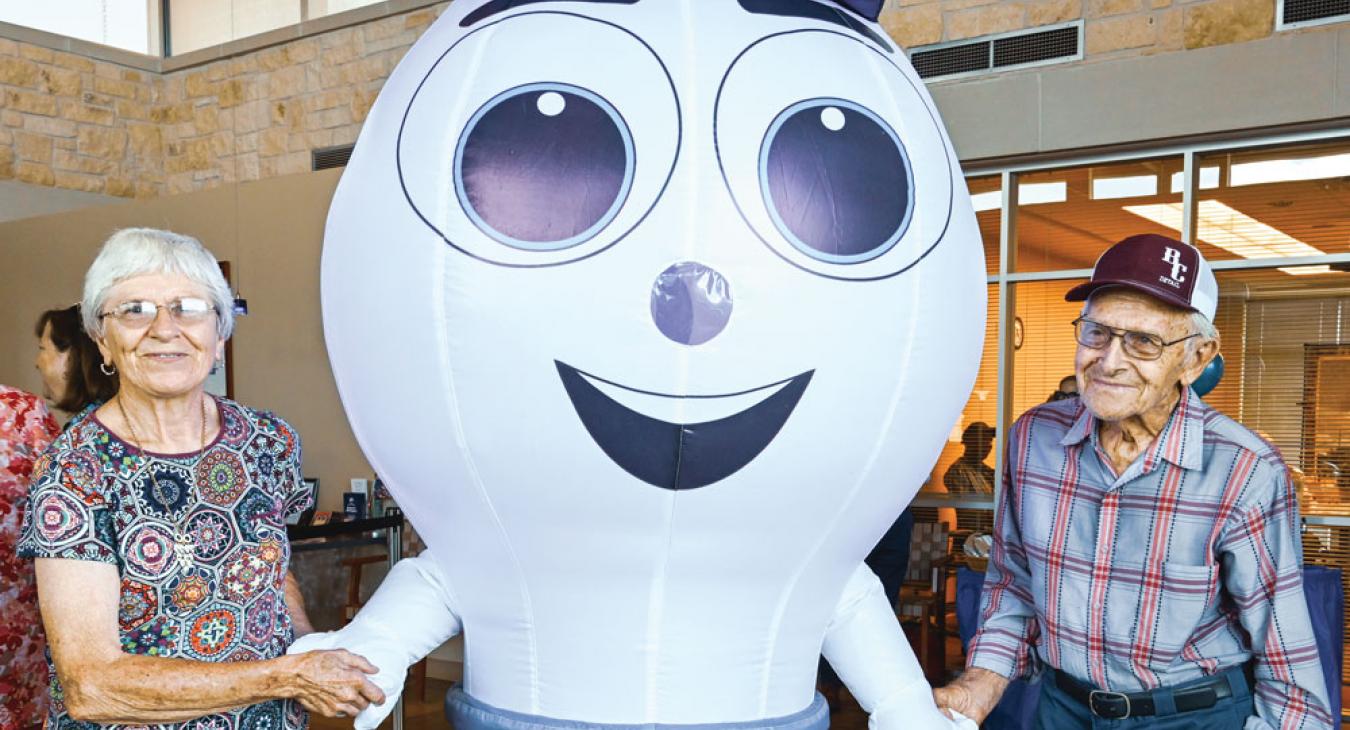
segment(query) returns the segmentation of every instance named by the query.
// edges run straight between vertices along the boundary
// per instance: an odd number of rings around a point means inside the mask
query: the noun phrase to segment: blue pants
[[[1085,706],[1056,686],[1053,676],[1046,675],[1041,682],[1041,693],[1034,727],[1038,730],[1067,730],[1071,729],[1094,730],[1136,729],[1177,730],[1232,730],[1242,728],[1247,717],[1255,715],[1254,700],[1240,666],[1219,675],[1228,677],[1233,696],[1218,700],[1213,707],[1175,714],[1172,698],[1173,691],[1208,682],[1214,678],[1206,678],[1193,683],[1153,691],[1153,698],[1159,713],[1154,715],[1114,719],[1098,718]]]

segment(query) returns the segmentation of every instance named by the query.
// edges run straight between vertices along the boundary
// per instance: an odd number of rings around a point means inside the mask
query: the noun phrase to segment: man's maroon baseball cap
[[[1142,234],[1129,237],[1111,246],[1097,260],[1090,280],[1071,289],[1065,296],[1066,301],[1085,301],[1095,290],[1116,285],[1131,288],[1183,309],[1199,312],[1212,322],[1217,308],[1218,284],[1209,265],[1195,247],[1158,234]]]

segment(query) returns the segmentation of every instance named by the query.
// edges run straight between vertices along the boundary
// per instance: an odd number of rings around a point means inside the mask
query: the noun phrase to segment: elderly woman
[[[97,345],[84,330],[80,308],[78,304],[64,308],[47,310],[37,320],[35,331],[38,341],[38,353],[34,364],[44,382],[44,396],[58,409],[74,416],[81,415],[87,408],[109,401],[117,390],[116,374],[109,370],[101,369],[102,359]]]
[[[36,464],[20,553],[33,558],[53,669],[49,728],[73,727],[77,721],[134,725],[179,723],[226,728],[302,728],[308,725],[304,708],[329,716],[352,715],[384,697],[366,676],[377,670],[361,657],[340,650],[284,655],[295,634],[285,592],[289,552],[284,519],[306,507],[309,498],[300,481],[300,441],[292,428],[277,416],[205,394],[204,382],[233,328],[231,294],[214,257],[192,238],[153,229],[119,230],[107,241],[87,273],[81,309],[85,328],[100,349],[104,370],[119,374],[117,395],[60,436]]]

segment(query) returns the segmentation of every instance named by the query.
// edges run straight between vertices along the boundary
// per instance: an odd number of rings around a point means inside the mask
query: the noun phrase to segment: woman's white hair
[[[197,239],[168,231],[146,228],[126,228],[118,231],[108,238],[86,273],[81,308],[83,327],[92,338],[99,339],[103,333],[102,313],[110,290],[122,280],[146,274],[169,273],[182,275],[206,289],[216,314],[217,332],[222,340],[230,337],[234,325],[233,296],[216,259]]]

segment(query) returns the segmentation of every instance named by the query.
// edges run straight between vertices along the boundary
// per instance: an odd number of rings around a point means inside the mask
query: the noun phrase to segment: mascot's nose
[[[698,345],[710,340],[721,332],[729,321],[733,305],[730,286],[726,279],[714,269],[696,262],[680,262],[670,266],[655,279],[651,295],[651,314],[658,329],[668,338],[678,343],[689,345]]]

